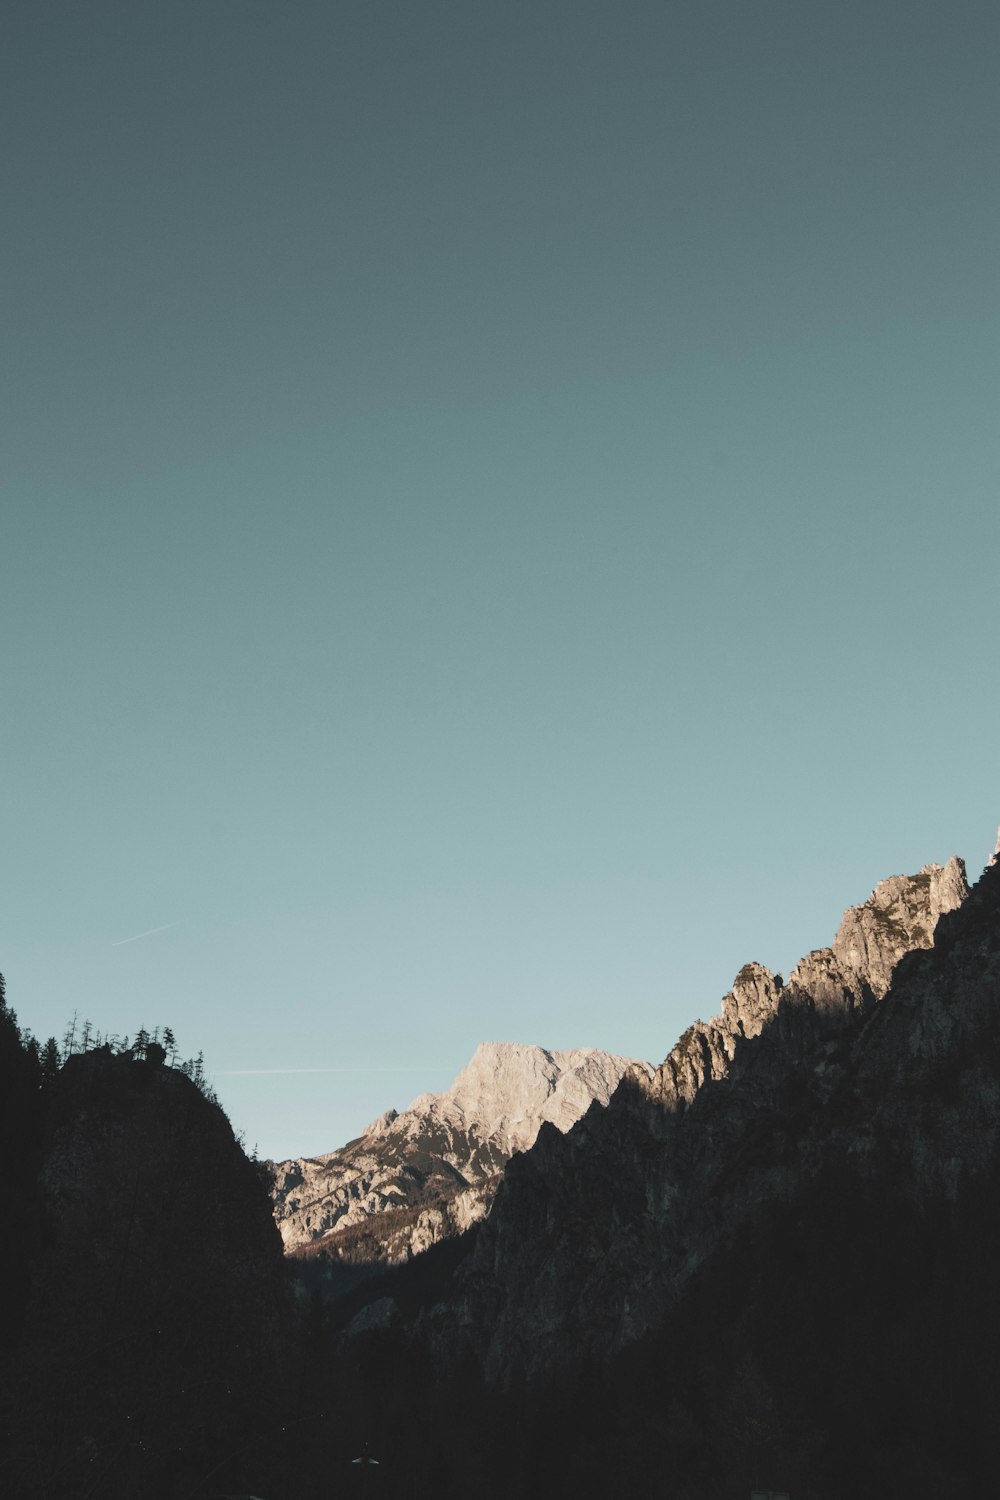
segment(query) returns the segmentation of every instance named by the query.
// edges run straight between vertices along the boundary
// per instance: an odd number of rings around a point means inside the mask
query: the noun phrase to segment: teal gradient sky
[[[18,1017],[44,1038],[77,1011],[110,1032],[169,1022],[186,1054],[200,1049],[236,1127],[275,1157],[333,1149],[381,1110],[448,1083],[482,1039],[597,1046],[659,1061],[692,1018],[713,1014],[740,964],[753,957],[787,973],[881,877],[961,853],[975,876],[992,851],[997,819],[1000,386],[1000,12],[993,3],[424,1],[13,4],[5,18],[0,96],[3,155],[0,630],[3,694],[0,961]]]

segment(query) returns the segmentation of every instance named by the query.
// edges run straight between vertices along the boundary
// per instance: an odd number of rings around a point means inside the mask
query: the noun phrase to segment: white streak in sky
[[[417,1067],[410,1066],[398,1067],[377,1067],[277,1068],[261,1068],[212,1070],[213,1076],[251,1076],[305,1074],[337,1074],[407,1072],[420,1071]]]
[[[180,924],[177,922],[172,922],[153,929],[150,929],[125,939],[114,942],[111,946],[122,946],[139,940],[145,937],[168,930],[173,927]]]

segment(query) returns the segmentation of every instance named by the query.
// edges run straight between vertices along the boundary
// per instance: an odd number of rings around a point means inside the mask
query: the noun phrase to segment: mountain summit
[[[482,1044],[447,1092],[421,1095],[404,1112],[386,1111],[356,1139],[338,1150],[315,1158],[286,1160],[275,1167],[275,1215],[287,1251],[302,1256],[320,1254],[335,1261],[397,1262],[465,1229],[485,1216],[509,1158],[532,1147],[542,1124],[548,1122],[564,1133],[596,1102],[605,1106],[626,1072],[652,1076],[653,1068],[592,1048],[552,1051],[533,1045],[491,1042]]]
[[[969,891],[962,861],[955,858],[879,882],[866,901],[847,910],[831,946],[806,954],[784,984],[760,963],[743,966],[717,1018],[692,1025],[659,1068],[589,1048],[561,1051],[504,1042],[483,1043],[447,1092],[420,1095],[403,1113],[388,1110],[343,1148],[315,1158],[286,1160],[275,1167],[274,1212],[287,1253],[302,1257],[322,1256],[331,1262],[398,1263],[466,1230],[487,1215],[510,1158],[529,1151],[546,1121],[564,1135],[597,1102],[606,1106],[625,1076],[667,1112],[690,1105],[707,1082],[729,1077],[738,1045],[776,1025],[794,1056],[803,1046],[803,1029],[831,1034],[864,1017],[886,995],[894,968],[906,952],[930,947],[939,917],[964,903]]]

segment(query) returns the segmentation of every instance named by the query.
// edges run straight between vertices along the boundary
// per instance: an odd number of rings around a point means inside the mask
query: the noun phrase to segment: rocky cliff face
[[[895,876],[878,884],[866,902],[847,911],[834,940],[832,953],[844,972],[856,975],[876,999],[881,999],[888,989],[894,969],[905,952],[930,947],[939,918],[962,904],[968,894],[964,865],[953,857],[945,866],[927,865],[915,877]]]
[[[807,954],[783,985],[760,963],[743,967],[716,1018],[689,1028],[659,1069],[630,1071],[606,1111],[589,1112],[565,1135],[543,1128],[532,1151],[513,1160],[451,1295],[429,1314],[424,1327],[442,1350],[467,1349],[495,1380],[533,1374],[588,1353],[601,1359],[659,1324],[696,1270],[767,1203],[788,1201],[811,1168],[839,1152],[856,1157],[872,1134],[862,1122],[874,1099],[885,1116],[908,1071],[937,1050],[950,1055],[958,1024],[954,1007],[958,984],[947,944],[973,927],[967,906],[979,913],[976,942],[989,930],[993,963],[998,943],[985,895],[969,903],[963,863],[957,859],[880,883],[867,901],[847,912],[831,947]],[[983,951],[969,953],[961,1013],[983,1009]],[[1000,894],[1000,872],[988,870],[994,906]],[[905,1148],[916,1163],[922,1150],[912,1133]],[[905,1137],[906,1110],[900,1105],[896,1125]],[[956,1161],[962,1124],[955,1123]]]
[[[287,1251],[300,1256],[319,1253],[344,1261],[397,1263],[463,1231],[486,1215],[508,1160],[531,1146],[544,1122],[564,1133],[596,1102],[606,1105],[626,1071],[645,1078],[653,1069],[594,1049],[551,1052],[537,1046],[486,1042],[446,1093],[421,1095],[405,1112],[388,1111],[345,1147],[320,1157],[282,1162],[275,1168],[274,1213]]]
[[[765,1028],[777,1027],[792,1055],[796,1047],[867,1014],[886,993],[895,967],[909,951],[930,947],[940,916],[960,906],[969,893],[963,861],[953,857],[944,865],[928,865],[914,876],[896,876],[879,883],[865,902],[846,910],[831,947],[812,951],[799,961],[785,985],[760,963],[750,962],[739,971],[730,993],[723,998],[721,1015],[706,1023],[697,1020],[647,1082],[639,1073],[635,1081],[664,1108],[673,1111],[690,1104],[706,1083],[728,1078],[739,1042],[759,1037]]]

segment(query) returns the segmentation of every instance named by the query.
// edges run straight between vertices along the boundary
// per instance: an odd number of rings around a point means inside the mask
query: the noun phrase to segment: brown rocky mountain
[[[676,1500],[716,1500],[763,1490],[811,1500],[976,1493],[994,1462],[995,1409],[1000,1390],[1000,1294],[994,1280],[1000,1233],[1000,866],[996,858],[969,892],[960,860],[885,881],[844,919],[831,946],[807,955],[784,983],[760,964],[744,965],[714,1020],[693,1025],[658,1069],[625,1077],[606,1109],[591,1109],[566,1134],[544,1126],[532,1148],[510,1160],[488,1217],[465,1235],[351,1289],[327,1314],[338,1339],[337,1395],[358,1422],[374,1407],[392,1414],[376,1433],[402,1477],[399,1494],[458,1494],[501,1500],[657,1492]]]
[[[489,1219],[481,1226],[449,1296],[426,1316],[426,1326],[441,1350],[467,1349],[493,1379],[506,1381],[586,1357],[605,1358],[661,1323],[695,1271],[766,1202],[788,1200],[828,1153],[840,1151],[865,1159],[871,1133],[850,1109],[855,1087],[897,1093],[904,1066],[928,1054],[932,1038],[950,1036],[947,1006],[932,983],[939,953],[923,951],[969,899],[964,866],[956,859],[880,883],[866,902],[847,911],[831,947],[807,954],[784,984],[759,963],[743,966],[716,1019],[690,1027],[657,1071],[628,1076],[605,1111],[592,1110],[565,1136],[543,1128],[533,1150],[511,1162]],[[983,956],[977,950],[969,959],[976,976]]]
[[[715,1020],[693,1024],[659,1069],[590,1049],[552,1053],[537,1046],[485,1043],[446,1093],[418,1097],[403,1113],[390,1109],[345,1147],[315,1158],[294,1159],[274,1165],[274,1212],[287,1253],[300,1259],[321,1258],[332,1266],[397,1264],[467,1230],[487,1216],[510,1158],[531,1148],[546,1122],[565,1134],[595,1102],[605,1106],[625,1077],[668,1114],[691,1102],[707,1081],[728,1077],[738,1041],[756,1036],[781,1013],[815,1013],[832,1029],[866,1012],[885,994],[894,965],[910,949],[929,946],[939,915],[959,905],[968,893],[963,865],[955,858],[943,866],[929,865],[913,877],[897,876],[880,883],[865,903],[847,911],[831,947],[806,955],[784,987],[760,964],[744,965]]]
[[[658,1069],[627,1066],[616,1092],[566,1127],[592,1058],[486,1047],[461,1086],[414,1116],[441,1125],[440,1145],[468,1105],[479,1122],[538,1137],[510,1155],[490,1213],[469,1230],[393,1266],[379,1260],[333,1300],[291,1299],[260,1168],[245,1159],[221,1110],[155,1048],[115,1056],[103,1047],[49,1070],[0,998],[0,1124],[19,1221],[0,1241],[5,1342],[0,1343],[0,1486],[16,1500],[219,1500],[220,1495],[317,1500],[367,1487],[395,1500],[550,1500],[651,1492],[677,1500],[718,1500],[763,1489],[809,1500],[979,1493],[993,1459],[1000,1365],[1000,860],[969,891],[959,860],[886,881],[845,917],[831,947],[807,955],[785,982],[757,963],[744,965],[714,1020],[693,1025]],[[524,1119],[522,1104],[538,1092],[548,1123]],[[461,1147],[483,1145],[479,1127]],[[359,1226],[377,1234],[379,1213]]]
[[[651,1067],[591,1048],[553,1052],[536,1045],[484,1042],[447,1092],[420,1095],[405,1111],[388,1110],[347,1146],[315,1158],[294,1159],[274,1165],[274,1213],[287,1253],[299,1259],[322,1259],[330,1266],[398,1263],[460,1234],[486,1216],[510,1156],[530,1148],[544,1122],[565,1132],[595,1103],[606,1104],[626,1072],[652,1073]]]

